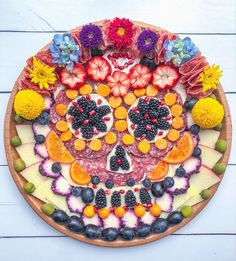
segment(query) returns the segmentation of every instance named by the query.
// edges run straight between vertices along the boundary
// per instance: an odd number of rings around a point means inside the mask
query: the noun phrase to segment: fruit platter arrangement
[[[217,189],[227,165],[231,143],[231,125],[229,109],[219,79],[223,75],[218,65],[210,64],[189,37],[181,38],[177,35],[157,27],[123,18],[115,18],[81,26],[67,33],[54,35],[52,41],[36,54],[28,59],[26,65],[15,83],[8,106],[5,121],[5,146],[10,171],[19,189],[34,210],[49,224],[63,233],[90,244],[113,247],[139,245],[155,240],[172,233],[193,219],[209,201]]]

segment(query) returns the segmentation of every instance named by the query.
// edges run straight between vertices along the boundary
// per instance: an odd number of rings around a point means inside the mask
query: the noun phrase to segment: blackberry
[[[150,119],[154,119],[158,118],[158,114],[156,110],[152,109],[150,109],[149,114]]]
[[[96,102],[92,100],[88,100],[90,101],[87,101],[87,103],[85,107],[83,107],[84,111],[88,113],[94,110],[96,110],[97,106]]]
[[[91,124],[95,125],[98,121],[101,121],[101,117],[96,113],[92,115],[89,117],[89,119],[91,123]]]
[[[133,123],[138,124],[142,118],[139,112],[135,112],[134,110],[130,110],[128,114],[129,118]]]
[[[148,57],[144,56],[143,56],[140,61],[141,64],[147,66],[152,72],[157,66],[154,61],[154,59],[149,59]]]
[[[147,190],[148,189],[142,188],[141,188],[139,192],[139,194],[140,200],[142,204],[147,204],[151,202],[151,198]]]
[[[137,138],[138,138],[144,135],[145,133],[146,135],[146,129],[145,125],[141,124],[139,124],[135,130],[134,132],[134,136]]]
[[[100,120],[95,123],[94,124],[94,125],[98,131],[105,132],[107,131],[107,127],[105,123],[101,120]]]
[[[163,130],[168,130],[170,127],[169,121],[168,123],[165,119],[161,118],[162,119],[158,119],[158,121],[156,125],[155,124],[156,128]]]
[[[75,130],[80,128],[81,124],[81,122],[79,120],[75,119],[74,120],[72,123],[72,128],[75,129]]]
[[[106,195],[104,189],[99,189],[96,194],[95,198],[95,202],[96,206],[98,209],[105,208],[107,205],[107,200]]]
[[[81,128],[82,137],[86,139],[91,139],[93,136],[93,126],[89,124],[85,125],[82,125]]]
[[[83,95],[82,97],[77,100],[78,105],[82,108],[84,108],[82,109],[86,108],[88,101]]]
[[[124,148],[120,145],[117,145],[115,153],[116,156],[120,157],[124,157],[125,156],[125,152]]]
[[[136,202],[136,198],[132,190],[128,190],[125,195],[125,203],[129,208],[133,208],[135,206]]]
[[[125,157],[124,159],[123,157],[121,166],[122,170],[129,170],[130,169],[130,165],[127,159]]]
[[[148,103],[144,101],[145,100],[141,98],[138,103],[138,106],[140,113],[144,114],[149,112],[149,107]]]
[[[118,191],[114,191],[111,196],[111,204],[113,207],[117,207],[121,206],[121,196],[119,192]]]
[[[110,159],[110,169],[113,171],[117,171],[119,169],[119,165],[117,164],[117,160],[116,156],[112,156]]]
[[[159,106],[159,104],[158,100],[151,98],[149,102],[149,109],[152,110],[157,111]]]
[[[154,139],[157,133],[157,129],[153,127],[152,129],[146,132],[146,139],[150,141]]]
[[[168,111],[167,107],[159,107],[157,111],[159,117],[165,117],[169,115],[169,109]]]
[[[100,116],[101,117],[105,116],[106,115],[111,112],[111,110],[109,106],[107,105],[103,105],[99,107],[98,107],[96,111],[97,111],[97,112]]]
[[[78,113],[78,108],[75,106],[71,106],[69,109],[68,114],[72,116],[76,116]]]

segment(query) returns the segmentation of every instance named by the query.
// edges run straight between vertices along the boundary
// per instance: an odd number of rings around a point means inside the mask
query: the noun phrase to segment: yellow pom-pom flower
[[[40,89],[48,89],[50,84],[54,84],[56,80],[55,68],[45,65],[39,60],[34,57],[33,58],[33,68],[28,68],[29,72],[30,72],[31,82],[32,82],[38,85]]]
[[[16,94],[14,102],[14,109],[16,113],[17,114],[27,120],[32,120],[38,117],[45,107],[45,103],[43,98],[40,94],[33,90],[21,90]]]
[[[207,66],[205,66],[203,71],[204,72],[200,73],[198,81],[200,83],[202,83],[203,89],[203,93],[204,93],[208,90],[212,89],[216,89],[218,84],[219,84],[219,79],[222,75],[223,70],[219,70],[219,65],[217,65],[213,64],[211,67]]]
[[[199,100],[194,106],[192,110],[192,116],[195,123],[201,127],[206,128],[213,128],[222,122],[222,120],[224,116],[224,109],[222,105],[216,100],[208,97],[209,98],[204,98]]]

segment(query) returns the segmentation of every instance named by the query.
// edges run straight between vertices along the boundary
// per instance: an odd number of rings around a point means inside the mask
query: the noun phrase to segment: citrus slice
[[[124,97],[124,102],[128,105],[130,106],[133,105],[136,100],[136,96],[132,93],[128,92],[130,93],[127,93]]]
[[[81,95],[84,95],[92,93],[93,89],[93,87],[89,84],[83,84],[85,85],[81,86],[79,90]]]
[[[67,106],[64,104],[57,104],[55,110],[56,108],[56,113],[61,116],[65,116],[67,111]]]
[[[67,89],[66,92],[66,96],[71,100],[75,99],[78,95],[78,90]]]
[[[134,91],[134,95],[135,93],[136,97],[140,97],[145,95],[146,91],[146,89],[144,88],[140,89],[135,89]]]
[[[167,162],[160,160],[162,161],[159,161],[155,168],[148,176],[149,179],[153,181],[155,181],[162,180],[167,174],[169,170],[169,164]]]
[[[50,131],[46,138],[46,143],[45,141],[47,151],[51,159],[57,162],[64,163],[72,163],[74,160],[73,156],[71,154],[65,147],[63,143],[54,131]]]
[[[127,111],[125,107],[121,106],[119,108],[118,106],[115,110],[114,114],[115,118],[120,119],[125,119],[127,116]]]
[[[114,144],[117,140],[116,134],[113,132],[111,131],[107,133],[104,138],[107,144]]]
[[[76,184],[81,185],[86,185],[91,182],[91,178],[87,173],[77,161],[75,161],[71,164],[70,169],[70,174],[71,178]]]
[[[121,105],[122,101],[121,97],[117,97],[111,96],[109,100],[109,103],[112,108],[116,108]]]
[[[99,84],[97,88],[97,93],[100,95],[104,97],[108,96],[110,93],[110,87],[107,85],[103,84]]]
[[[183,162],[188,159],[192,155],[194,147],[194,141],[192,136],[190,133],[186,132],[180,139],[177,144],[177,145],[173,147],[173,149],[169,152],[167,154],[165,158],[164,159],[167,163],[176,164],[182,163]]]
[[[146,94],[147,96],[152,97],[156,96],[158,92],[158,89],[153,85],[148,85],[146,89]]]

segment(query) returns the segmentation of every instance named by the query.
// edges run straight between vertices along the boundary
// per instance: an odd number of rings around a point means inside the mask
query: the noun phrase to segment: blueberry
[[[110,189],[114,187],[114,183],[113,180],[109,179],[108,179],[105,184],[108,189]]]
[[[96,176],[92,176],[91,180],[92,184],[96,185],[100,183],[100,178],[99,177],[95,175]]]
[[[76,197],[77,197],[81,196],[82,192],[82,187],[73,187],[72,191],[72,195]]]
[[[65,223],[67,221],[68,215],[62,210],[59,209],[55,210],[55,211],[52,216],[53,220],[57,223]]]
[[[125,240],[129,241],[133,239],[135,236],[135,231],[133,229],[128,227],[123,227],[125,228],[121,228],[120,231],[120,237]]]
[[[167,177],[163,180],[162,184],[164,188],[170,188],[174,186],[174,179],[171,177]]]
[[[51,169],[53,173],[59,173],[61,170],[61,164],[56,162],[52,164]]]
[[[185,169],[182,167],[178,167],[175,172],[176,176],[181,177],[183,177],[186,173]]]
[[[86,237],[93,240],[98,238],[101,237],[101,228],[95,225],[91,224],[90,224],[85,227],[85,231],[84,232]]]
[[[91,203],[93,201],[94,197],[94,190],[91,188],[87,188],[83,189],[81,194],[83,202],[86,203]]]
[[[200,129],[200,127],[198,125],[194,124],[190,127],[190,132],[195,135],[197,135],[199,133]]]
[[[103,56],[103,52],[99,49],[97,48],[95,48],[91,50],[91,53],[92,57],[97,56]]]
[[[118,230],[115,228],[107,228],[103,230],[102,233],[102,237],[105,241],[109,241],[110,242],[116,240],[116,239],[118,236]]]
[[[164,193],[165,191],[161,183],[160,182],[156,182],[152,184],[151,190],[152,194],[156,197],[161,197]]]
[[[135,180],[133,178],[129,178],[126,180],[126,184],[131,187],[135,185]]]
[[[184,104],[185,109],[188,110],[192,110],[192,109],[198,100],[193,98],[194,99],[190,99],[186,100],[186,102]]]
[[[192,156],[196,157],[200,157],[201,153],[201,149],[199,147],[195,147],[193,152]]]
[[[144,56],[143,56],[140,61],[141,64],[147,66],[151,71],[155,69],[157,66],[154,61],[153,59],[149,59],[148,57]]]
[[[147,224],[141,224],[137,227],[136,232],[136,236],[139,237],[143,238],[148,236],[151,232],[151,226]]]
[[[72,216],[68,218],[67,222],[67,226],[69,230],[76,233],[80,233],[83,232],[84,228],[84,224],[83,219],[82,221],[79,217],[75,216]]]
[[[175,211],[171,213],[170,213],[167,218],[168,223],[172,225],[175,225],[181,223],[184,217],[183,216],[179,211]]]
[[[166,231],[168,227],[168,223],[166,219],[160,218],[156,220],[152,223],[151,227],[151,231],[154,233],[162,233]]]
[[[40,115],[37,120],[38,123],[42,125],[45,125],[49,123],[50,119],[49,113],[45,111],[43,111]]]
[[[144,187],[151,187],[152,183],[149,179],[148,179],[147,178],[143,180],[143,183]]]
[[[37,144],[41,144],[45,142],[45,136],[41,134],[37,135],[34,137]]]

